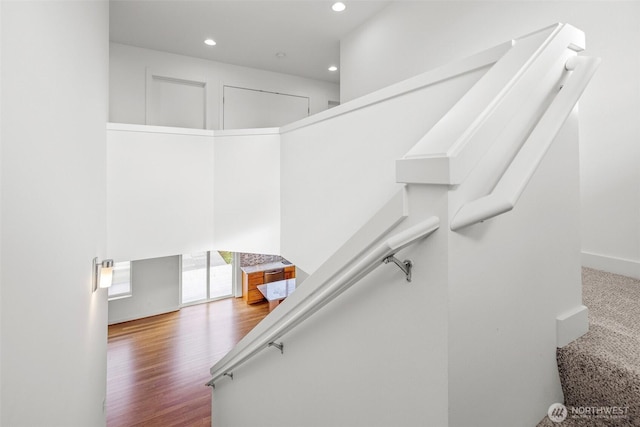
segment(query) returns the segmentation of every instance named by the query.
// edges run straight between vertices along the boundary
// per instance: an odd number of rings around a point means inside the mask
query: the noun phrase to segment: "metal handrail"
[[[280,338],[316,312],[380,265],[389,261],[397,252],[406,247],[429,235],[439,228],[439,218],[434,216],[390,237],[362,258],[355,257],[348,262],[348,267],[344,273],[338,276],[334,275],[323,283],[315,290],[285,312],[260,335],[246,344],[240,343],[241,347],[237,347],[210,369],[212,378],[206,385],[215,387],[214,383],[225,376],[233,378],[233,370],[261,351],[272,346],[283,351],[283,343],[275,343]],[[411,262],[405,261],[403,270],[409,281],[410,277]],[[279,308],[285,308],[282,304]]]
[[[466,203],[458,210],[451,221],[450,228],[454,231],[512,210],[537,169],[548,149],[578,101],[600,64],[600,58],[575,56],[568,59],[565,65],[566,70],[573,72],[543,115],[534,129],[491,193],[488,195]]]

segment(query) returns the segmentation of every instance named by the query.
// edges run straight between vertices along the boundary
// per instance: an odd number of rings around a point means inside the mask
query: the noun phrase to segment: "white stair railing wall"
[[[399,425],[467,426],[534,425],[543,418],[550,404],[563,400],[555,360],[555,349],[586,332],[586,308],[581,305],[577,109],[560,118],[548,150],[537,162],[511,212],[453,232],[451,222],[461,207],[491,192],[505,175],[550,106],[568,72],[564,65],[584,47],[584,34],[569,25],[557,24],[493,49],[461,63],[476,64],[460,75],[460,62],[419,77],[432,83],[406,92],[400,84],[366,100],[355,100],[330,113],[281,129],[282,253],[314,274],[288,299],[231,352],[238,354],[300,299],[342,270],[343,254],[359,254],[361,260],[374,245],[366,235],[378,242],[434,216],[442,226],[428,237],[403,250],[398,257],[413,260],[413,280],[409,285],[396,267],[377,268],[309,318],[277,338],[286,345],[284,353],[266,349],[237,365],[230,378],[220,378],[229,358],[211,368],[218,381],[213,396],[212,425],[378,426]],[[384,207],[357,233],[359,226],[380,206]],[[408,186],[399,194],[394,178]],[[424,128],[413,125],[423,119]]]
[[[326,261],[364,222],[396,193],[402,184],[396,183],[394,160],[401,157],[471,88],[477,83],[506,48],[501,46],[485,54],[456,63],[449,69],[438,69],[359,99],[354,100],[319,115],[281,128],[281,250],[286,259],[294,259],[303,270],[311,273]],[[312,240],[312,245],[300,244]]]

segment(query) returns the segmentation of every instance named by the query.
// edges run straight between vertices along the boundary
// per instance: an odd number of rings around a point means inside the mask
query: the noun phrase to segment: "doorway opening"
[[[236,275],[234,269],[237,254],[229,251],[214,251],[180,255],[180,264],[181,268],[180,301],[181,306],[197,304],[227,298],[234,296],[235,280]]]

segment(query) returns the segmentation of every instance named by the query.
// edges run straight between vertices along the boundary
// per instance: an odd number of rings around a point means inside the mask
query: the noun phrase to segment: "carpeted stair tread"
[[[640,337],[629,333],[624,330],[606,327],[596,323],[590,323],[590,327],[589,332],[582,337],[563,348],[558,350],[557,355],[559,363],[569,357],[583,355],[595,365],[607,365],[615,367],[619,370],[624,371],[625,374],[636,378],[640,378],[640,360],[638,356],[640,352]]]
[[[601,357],[616,363],[622,364],[627,369],[640,373],[640,281],[635,279],[591,269],[583,268],[583,299],[589,310],[590,333],[575,342],[586,351],[594,351]]]
[[[581,338],[558,350],[557,358],[566,407],[628,407],[627,417],[612,419],[598,419],[592,416],[585,419],[568,418],[559,425],[545,418],[537,427],[561,426],[566,427],[601,427],[640,426],[640,281],[635,279],[591,269],[583,268],[583,302],[589,309],[590,331]]]

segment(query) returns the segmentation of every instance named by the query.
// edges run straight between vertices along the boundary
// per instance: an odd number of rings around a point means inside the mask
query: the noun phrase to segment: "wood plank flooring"
[[[222,357],[268,313],[268,306],[266,302],[249,306],[240,298],[231,298],[214,302],[187,307],[180,311],[124,323],[109,326],[107,358],[107,427],[149,426],[210,426],[211,414],[210,389],[204,385],[209,379],[209,368]]]

